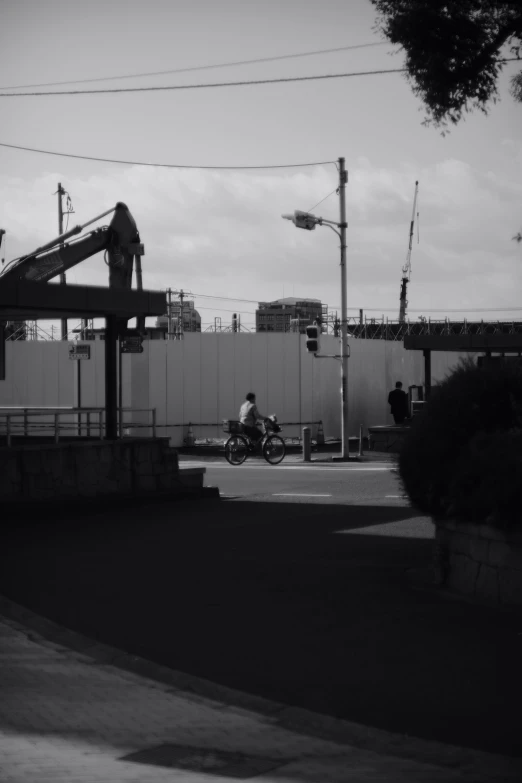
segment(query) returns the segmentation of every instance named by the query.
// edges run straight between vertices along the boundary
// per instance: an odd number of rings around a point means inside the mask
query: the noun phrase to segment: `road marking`
[[[190,466],[197,467],[205,467],[208,469],[238,469],[247,470],[251,469],[264,470],[309,470],[314,469],[320,472],[331,472],[335,471],[350,472],[376,472],[393,471],[392,467],[331,467],[327,465],[321,466],[278,465],[274,466],[267,464],[260,464],[256,465],[250,464],[244,464],[237,466],[232,466],[227,463],[189,462],[180,462],[180,467]]]
[[[273,496],[280,496],[303,497],[330,497],[333,495],[329,494],[315,494],[295,493],[273,493]]]

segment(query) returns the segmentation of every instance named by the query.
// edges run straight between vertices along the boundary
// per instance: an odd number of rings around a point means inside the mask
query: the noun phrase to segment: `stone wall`
[[[436,565],[439,581],[443,585],[458,592],[495,605],[511,606],[522,605],[522,532],[507,533],[487,525],[475,525],[447,520],[436,524]]]
[[[149,439],[137,438],[117,441],[98,441],[18,446],[0,448],[0,501],[7,503],[64,499],[78,497],[89,498],[123,495],[142,495],[175,492],[203,486],[203,467],[180,472],[177,452],[169,447],[167,438]]]

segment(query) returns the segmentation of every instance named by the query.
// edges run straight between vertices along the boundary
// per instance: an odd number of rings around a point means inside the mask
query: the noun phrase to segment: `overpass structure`
[[[510,357],[522,362],[522,329],[516,332],[473,333],[428,335],[405,335],[404,340],[404,349],[409,350],[422,350],[424,358],[424,386],[426,399],[428,398],[431,390],[431,355],[433,351],[481,353],[489,360],[496,358],[500,359]]]
[[[373,339],[397,341],[403,341],[406,337],[437,336],[441,337],[474,335],[474,336],[522,334],[522,321],[469,321],[434,320],[428,319],[416,322],[404,322],[381,319],[368,319],[362,320],[354,318],[348,321],[348,332],[350,337],[362,339]]]

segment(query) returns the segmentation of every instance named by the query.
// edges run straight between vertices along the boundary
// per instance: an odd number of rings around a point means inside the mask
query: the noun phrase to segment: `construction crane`
[[[399,322],[403,323],[406,319],[407,297],[407,286],[410,280],[411,274],[411,257],[413,236],[414,232],[415,214],[418,192],[418,181],[416,181],[412,214],[410,226],[409,243],[406,262],[402,269],[402,274],[400,294],[400,303]],[[418,218],[418,211],[417,213],[417,220]]]

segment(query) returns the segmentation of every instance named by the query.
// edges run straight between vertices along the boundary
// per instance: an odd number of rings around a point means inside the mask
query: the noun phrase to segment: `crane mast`
[[[409,243],[406,262],[402,269],[402,273],[400,295],[400,303],[399,322],[405,322],[406,318],[407,298],[407,286],[411,276],[411,257],[413,236],[414,232],[415,214],[418,192],[418,180],[415,183],[415,188],[412,215],[410,226]]]

